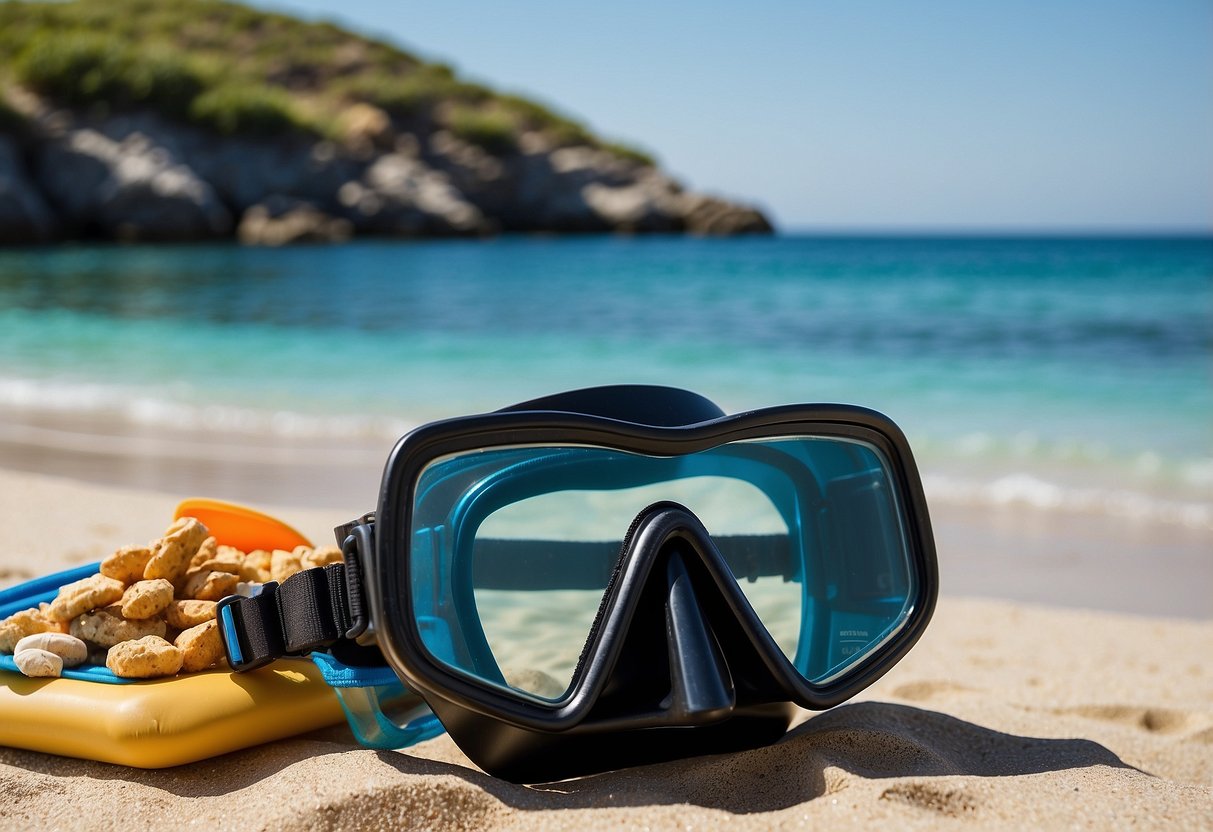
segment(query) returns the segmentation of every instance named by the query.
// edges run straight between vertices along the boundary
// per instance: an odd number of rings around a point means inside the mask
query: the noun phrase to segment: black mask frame
[[[405,684],[424,698],[460,747],[485,771],[512,781],[537,782],[695,754],[767,745],[785,732],[795,711],[791,704],[822,710],[848,699],[883,675],[919,639],[933,612],[938,586],[936,555],[922,486],[906,439],[889,419],[869,409],[840,405],[792,405],[727,416],[706,399],[677,389],[628,386],[590,389],[525,403],[504,411],[434,423],[415,430],[398,443],[387,464],[374,526],[373,556],[363,572],[379,648]],[[452,670],[428,654],[416,626],[411,602],[408,550],[413,485],[426,464],[448,454],[501,445],[580,443],[648,454],[685,454],[735,440],[799,433],[861,440],[881,449],[900,491],[917,594],[907,621],[893,637],[829,684],[811,685],[794,670],[746,601],[726,563],[700,521],[682,506],[659,503],[640,514],[626,543],[573,683],[564,697],[553,704],[508,691]]]
[[[871,410],[847,405],[789,405],[728,416],[709,400],[687,391],[664,387],[620,386],[581,390],[527,402],[498,412],[430,423],[400,439],[385,467],[377,513],[336,529],[346,563],[300,573],[252,598],[229,597],[218,605],[230,662],[240,672],[280,657],[326,648],[348,664],[387,661],[401,681],[427,703],[462,750],[488,773],[517,782],[541,782],[661,760],[757,747],[782,737],[799,706],[820,711],[850,698],[886,673],[918,641],[933,612],[939,587],[935,549],[922,486],[906,439],[890,419]],[[795,669],[745,599],[735,573],[698,517],[680,504],[658,502],[641,511],[628,532],[570,687],[559,700],[545,700],[462,673],[432,656],[423,643],[413,607],[409,553],[413,489],[426,465],[447,455],[506,446],[582,444],[658,456],[680,456],[734,441],[792,435],[833,437],[864,442],[880,451],[901,500],[897,501],[915,588],[904,623],[868,654],[821,684],[810,683]]]

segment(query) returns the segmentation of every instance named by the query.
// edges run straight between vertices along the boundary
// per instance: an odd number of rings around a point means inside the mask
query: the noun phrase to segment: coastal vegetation
[[[771,223],[754,207],[686,189],[642,150],[601,139],[583,124],[533,100],[469,81],[451,67],[327,23],[308,22],[219,0],[68,0],[64,2],[0,1],[0,245],[72,239],[155,241],[230,239],[261,245],[347,240],[354,236],[422,237],[492,235],[500,232],[770,234]]]
[[[653,158],[639,149],[599,139],[580,123],[534,101],[461,79],[449,65],[426,61],[392,44],[350,33],[330,23],[314,23],[216,0],[189,0],[167,4],[155,0],[73,0],[69,2],[0,2],[0,78],[65,105],[113,112],[147,108],[169,118],[206,127],[226,135],[269,135],[299,133],[340,140],[346,122],[340,117],[352,104],[369,103],[397,119],[427,121],[495,154],[513,151],[522,132],[539,131],[558,146],[584,145],[599,148],[633,162],[652,165]]]

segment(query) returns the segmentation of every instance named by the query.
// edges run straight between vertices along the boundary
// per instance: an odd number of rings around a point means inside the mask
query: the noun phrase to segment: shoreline
[[[8,504],[32,487],[77,495],[78,502],[105,502],[111,492],[136,495],[140,504],[171,505],[188,496],[207,496],[283,511],[294,525],[311,524],[313,540],[327,545],[335,526],[376,507],[383,466],[395,441],[366,437],[327,437],[316,439],[110,425],[100,434],[95,420],[63,414],[22,420],[10,413],[0,421],[0,493]],[[941,595],[979,597],[1112,612],[1213,620],[1213,529],[1103,513],[1045,509],[1021,504],[994,506],[937,500],[927,491],[940,565]],[[114,548],[151,535],[154,530],[113,541]],[[25,508],[35,516],[45,508],[30,502]],[[22,521],[11,515],[8,529]]]

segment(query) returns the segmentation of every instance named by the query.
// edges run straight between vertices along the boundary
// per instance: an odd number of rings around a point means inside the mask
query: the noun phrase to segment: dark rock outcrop
[[[310,242],[340,242],[348,240],[353,234],[353,224],[348,220],[326,214],[311,203],[276,195],[245,210],[237,231],[237,239],[244,244],[274,246]]]
[[[389,153],[378,157],[368,166],[359,180],[346,183],[338,192],[338,199],[357,216],[355,222],[365,231],[409,236],[474,234],[487,232],[493,229],[478,208],[470,203],[454,188],[446,175],[429,167],[417,158],[398,153]]]
[[[44,242],[53,238],[58,232],[57,222],[45,200],[27,174],[22,158],[21,150],[16,138],[0,134],[0,244],[23,244]]]
[[[276,245],[293,242],[342,240],[358,234],[405,236],[465,236],[501,232],[689,232],[699,234],[770,233],[771,226],[757,209],[690,192],[656,168],[589,146],[556,147],[541,133],[526,133],[510,151],[494,155],[441,129],[396,124],[374,107],[358,105],[349,117],[355,121],[342,144],[301,136],[220,138],[198,127],[168,121],[147,111],[99,118],[64,110],[34,113],[24,141],[0,138],[0,242],[19,243],[47,239],[56,234],[135,240],[192,240],[235,235],[245,243]]]
[[[89,127],[71,128],[36,149],[35,174],[39,185],[59,214],[66,230],[121,239],[156,240],[196,239],[223,236],[232,230],[232,217],[211,186],[152,136],[136,130],[116,139]]]

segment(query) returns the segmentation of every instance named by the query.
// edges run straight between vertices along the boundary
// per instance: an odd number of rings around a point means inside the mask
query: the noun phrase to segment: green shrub
[[[622,143],[606,142],[601,145],[603,149],[622,159],[646,166],[654,167],[657,163],[654,156],[640,149]]]
[[[0,1],[0,79],[10,79],[66,106],[81,107],[100,105],[115,110],[143,107],[228,134],[302,131],[335,136],[341,113],[352,100],[370,103],[400,117],[434,111],[459,136],[496,153],[511,152],[523,130],[542,130],[558,144],[602,146],[585,126],[544,105],[517,96],[499,95],[485,86],[461,79],[451,65],[424,62],[391,44],[348,33],[329,23],[309,23],[224,0],[60,0],[56,2]],[[650,156],[630,148],[605,146],[619,156],[649,165]]]
[[[545,132],[560,146],[581,145],[596,145],[596,140],[583,125],[556,112],[536,102],[514,95],[497,96],[497,102],[516,116],[518,121],[527,127]]]
[[[513,118],[503,111],[497,110],[484,110],[472,107],[460,106],[453,109],[447,119],[447,123],[452,132],[461,139],[480,146],[493,153],[500,154],[516,149],[517,126]]]
[[[290,97],[281,91],[268,87],[243,84],[227,84],[204,92],[194,100],[188,114],[190,121],[225,135],[243,134],[272,135],[293,131],[314,130],[296,111]]]
[[[563,147],[579,145],[597,146],[597,140],[581,125],[575,122],[563,120],[545,127],[544,131],[555,141],[557,145]]]
[[[107,100],[120,92],[124,85],[124,73],[129,61],[126,49],[102,36],[75,33],[61,38],[43,33],[37,36],[18,58],[15,69],[19,79],[35,90],[70,104],[78,105]]]
[[[162,49],[145,49],[140,52],[99,34],[75,33],[59,36],[42,33],[35,37],[18,58],[15,67],[17,78],[31,88],[69,105],[86,106],[101,103],[118,109],[146,105],[170,115],[183,115],[203,86],[202,81],[184,59]]]
[[[422,66],[405,72],[390,72],[385,69],[344,78],[334,84],[345,97],[373,104],[393,114],[406,115],[415,114],[443,100],[456,100],[470,103],[488,100],[492,97],[491,91],[480,85],[455,80],[447,67],[439,64]]]
[[[441,91],[432,84],[430,79],[418,77],[420,73],[410,73],[400,77],[381,75],[358,75],[339,82],[338,87],[346,97],[372,104],[390,113],[402,115],[414,114],[436,102],[441,96]]]
[[[465,102],[474,103],[488,102],[497,99],[495,94],[489,87],[473,82],[453,81],[446,87],[447,93],[453,99]]]
[[[205,84],[199,73],[183,59],[161,48],[144,49],[141,54],[135,54],[133,62],[126,74],[127,83],[134,103],[151,105],[165,115],[180,117],[186,115],[196,97],[203,91]]]

